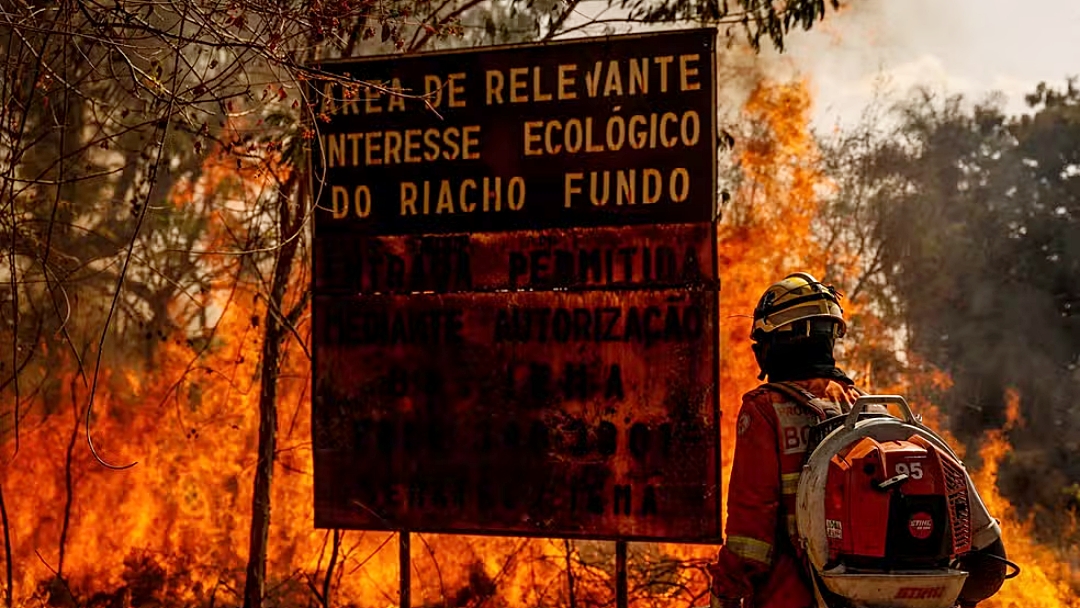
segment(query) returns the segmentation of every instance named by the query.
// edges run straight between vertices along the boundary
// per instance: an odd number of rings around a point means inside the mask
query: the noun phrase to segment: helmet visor
[[[835,303],[823,297],[822,299],[791,307],[763,317],[757,324],[758,328],[766,332],[775,331],[798,321],[817,318],[828,318],[836,322],[839,330],[838,337],[843,335],[846,328],[846,324],[843,318],[841,308]]]

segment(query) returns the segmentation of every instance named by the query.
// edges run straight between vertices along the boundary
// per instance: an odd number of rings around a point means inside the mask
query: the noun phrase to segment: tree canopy
[[[891,115],[896,129],[847,137],[830,148],[832,170],[842,184],[825,224],[839,225],[854,212],[861,221],[846,229],[845,239],[861,239],[867,250],[863,297],[901,329],[911,358],[948,373],[952,387],[937,393],[954,433],[971,443],[1006,423],[1008,389],[1017,390],[1025,423],[1010,434],[1016,449],[1003,471],[1002,484],[1021,505],[1049,507],[1048,512],[1075,503],[1080,467],[1073,455],[1080,446],[1080,412],[1075,405],[1080,363],[1080,222],[1080,93],[1071,80],[1061,89],[1041,84],[1027,99],[1030,109],[1021,116],[1006,116],[995,103],[970,104],[960,96],[943,99],[924,92],[899,105]],[[893,373],[903,372],[893,361]]]

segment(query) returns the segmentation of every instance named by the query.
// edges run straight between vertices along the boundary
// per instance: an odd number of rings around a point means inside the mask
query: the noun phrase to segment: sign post
[[[314,111],[311,157],[315,200],[313,419],[316,526],[328,528],[393,530],[400,532],[403,606],[408,600],[408,531],[512,535],[615,540],[625,575],[625,541],[707,542],[720,540],[720,496],[716,216],[715,31],[704,29],[420,55],[338,61],[317,66],[327,79],[309,82],[308,97]],[[346,76],[406,92],[396,97],[342,83]]]
[[[411,553],[410,534],[408,530],[401,530],[398,532],[399,538],[399,604],[400,608],[409,608],[411,605]]]
[[[616,561],[615,570],[615,582],[616,608],[628,608],[628,602],[627,554],[627,542],[623,540],[617,540],[615,546],[615,557]]]

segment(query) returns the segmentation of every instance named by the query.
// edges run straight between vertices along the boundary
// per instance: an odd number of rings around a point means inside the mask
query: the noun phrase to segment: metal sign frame
[[[708,239],[706,265],[710,274],[702,280],[688,281],[681,275],[651,275],[639,265],[637,270],[629,272],[626,281],[605,281],[600,275],[550,272],[538,273],[520,269],[517,276],[523,284],[509,284],[490,268],[487,275],[480,273],[480,280],[454,286],[436,284],[432,290],[422,282],[407,285],[405,272],[384,275],[381,284],[377,278],[365,283],[328,285],[317,283],[326,276],[318,266],[324,262],[313,255],[313,289],[317,295],[369,293],[384,296],[390,293],[407,294],[423,291],[449,293],[489,293],[586,292],[627,293],[658,287],[696,292],[713,301],[714,319],[719,307],[719,287],[716,221],[718,216],[716,189],[717,174],[716,153],[717,148],[715,66],[715,28],[705,28],[541,43],[452,50],[406,56],[383,56],[322,61],[312,67],[316,73],[340,75],[344,66],[374,66],[392,59],[396,64],[468,55],[488,57],[502,53],[528,52],[542,54],[552,49],[631,43],[654,47],[681,35],[709,39],[707,56],[702,56],[701,71],[706,73],[705,81],[709,83],[708,106],[711,110],[708,119],[701,117],[701,137],[708,140],[709,154],[707,216],[672,214],[665,217],[648,209],[639,216],[617,219],[581,215],[565,220],[544,217],[539,230],[523,231],[530,222],[481,223],[479,232],[466,231],[461,223],[443,226],[427,222],[414,229],[391,222],[373,230],[354,223],[345,228],[328,230],[323,226],[314,230],[316,248],[322,246],[319,237],[337,238],[339,242],[361,247],[377,245],[392,264],[409,264],[396,260],[409,243],[433,238],[437,241],[465,240],[494,251],[504,250],[499,240],[530,240],[535,243],[568,242],[618,240],[618,234],[649,234],[662,244],[666,228],[652,225],[658,222],[675,222],[674,230],[704,231]],[[626,606],[625,562],[627,540],[704,543],[719,542],[722,517],[720,443],[719,362],[720,350],[718,326],[712,332],[711,394],[708,399],[715,438],[712,451],[715,500],[709,500],[709,518],[715,526],[698,534],[673,537],[619,533],[591,533],[587,531],[507,529],[476,529],[453,526],[429,526],[407,528],[383,519],[384,525],[365,526],[364,529],[398,530],[402,582],[401,597],[403,607],[409,603],[409,530],[439,533],[466,533],[472,535],[524,536],[608,540],[616,540],[617,582],[617,605]],[[313,147],[321,160],[309,164],[309,188],[314,200],[329,200],[332,206],[340,203],[332,198],[341,191],[334,191],[328,199],[319,197],[328,193],[329,187],[316,183],[315,166],[323,167],[327,157],[323,148],[325,140],[315,139]],[[668,190],[673,201],[683,194],[682,185],[669,176]],[[432,265],[436,272],[428,272],[430,280],[442,280],[438,272],[446,267]],[[312,360],[313,372],[318,370],[319,352],[313,347]],[[478,200],[466,202],[463,194],[455,204],[483,204]],[[615,169],[601,164],[593,166],[597,172]],[[422,198],[417,187],[414,205],[419,208]],[[526,128],[526,136],[542,135],[543,127],[530,133]],[[307,126],[316,132],[320,125],[309,121]],[[431,205],[440,204],[437,193],[430,201]],[[342,144],[338,144],[338,160],[343,158]],[[637,282],[630,276],[634,271],[642,275]],[[703,194],[699,194],[694,199],[700,207]],[[682,130],[692,132],[692,126],[683,125]],[[313,373],[313,395],[317,389]],[[354,75],[359,79],[366,79],[362,73]],[[638,226],[634,230],[617,226]],[[358,203],[354,200],[354,210],[359,210]],[[640,183],[649,187],[644,177]],[[313,429],[316,414],[313,406]],[[313,89],[306,93],[312,99]],[[673,119],[667,118],[669,129]],[[586,182],[582,190],[589,190]]]

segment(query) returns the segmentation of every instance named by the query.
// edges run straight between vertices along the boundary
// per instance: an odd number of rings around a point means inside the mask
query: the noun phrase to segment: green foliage
[[[630,10],[630,18],[647,23],[667,23],[685,21],[709,24],[741,25],[754,49],[759,49],[762,37],[768,38],[778,50],[784,50],[784,38],[793,29],[797,27],[807,30],[823,19],[829,6],[836,10],[841,6],[839,0],[789,0],[785,2],[775,2],[771,0],[735,0],[733,8],[729,0],[618,0],[620,7]]]
[[[949,373],[954,386],[940,396],[954,434],[976,443],[984,431],[1005,425],[1007,391],[1017,389],[1025,422],[1009,433],[1018,455],[1003,465],[1001,486],[1022,505],[1059,508],[1065,501],[1059,489],[1080,480],[1080,463],[1075,458],[1080,432],[1080,411],[1075,404],[1080,385],[1080,184],[1080,93],[1070,81],[1063,90],[1041,85],[1028,99],[1031,109],[1024,116],[1007,116],[994,104],[968,105],[960,96],[941,100],[924,93],[900,105],[894,113],[896,129],[869,136],[850,162],[833,166],[849,190],[860,194],[843,199],[851,204],[831,209],[834,224],[855,208],[861,213],[863,234],[870,229],[874,264],[866,269],[875,307],[904,328],[909,354]]]

